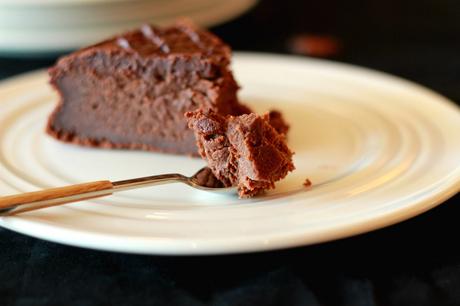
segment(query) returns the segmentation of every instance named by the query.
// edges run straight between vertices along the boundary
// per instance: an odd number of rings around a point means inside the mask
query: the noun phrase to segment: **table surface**
[[[456,203],[460,199],[457,195],[431,211],[405,222],[383,229],[355,237],[319,245],[262,253],[222,256],[175,257],[130,255],[81,249],[47,242],[0,229],[0,305],[282,305],[460,305],[460,252],[457,247],[456,233],[460,230],[458,219],[460,208]],[[298,34],[332,35],[341,41],[342,50],[332,59],[369,67],[404,77],[427,86],[460,103],[460,3],[456,0],[403,1],[393,0],[344,1],[336,0],[314,1],[289,1],[263,0],[250,12],[233,21],[211,29],[236,49],[289,54],[288,40]],[[55,59],[22,59],[0,58],[0,78],[51,65]]]

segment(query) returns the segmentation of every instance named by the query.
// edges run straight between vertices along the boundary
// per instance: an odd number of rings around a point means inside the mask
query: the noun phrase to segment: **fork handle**
[[[19,213],[62,204],[105,196],[112,194],[114,187],[111,181],[106,180],[98,181],[55,188],[48,189],[40,191],[31,192],[8,196],[0,197],[0,216],[13,215]]]

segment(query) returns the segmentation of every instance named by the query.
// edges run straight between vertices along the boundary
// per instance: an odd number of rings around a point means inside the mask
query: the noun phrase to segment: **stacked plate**
[[[254,5],[257,0],[102,0],[0,0],[0,54],[4,55],[13,54],[35,54],[68,51],[98,41],[121,31],[136,27],[145,22],[149,22],[162,25],[173,22],[177,17],[188,17],[203,26],[209,26],[221,23],[239,15]]]

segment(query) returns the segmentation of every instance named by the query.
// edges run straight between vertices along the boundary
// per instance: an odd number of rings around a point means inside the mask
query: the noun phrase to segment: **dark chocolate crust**
[[[247,107],[239,103],[236,95],[238,87],[229,68],[231,53],[230,48],[215,36],[188,23],[179,23],[170,27],[162,28],[146,25],[138,30],[129,32],[75,52],[62,58],[49,70],[50,82],[60,95],[60,101],[48,121],[47,132],[59,140],[87,146],[109,148],[138,149],[178,154],[197,155],[197,149],[193,133],[188,127],[183,113],[197,109],[212,110],[221,114],[239,115],[250,111]]]
[[[189,126],[195,133],[200,154],[207,162],[209,167],[217,178],[226,186],[238,186],[239,197],[250,197],[258,194],[267,189],[275,188],[273,183],[283,178],[295,168],[292,162],[292,153],[287,146],[284,134],[280,134],[271,126],[267,117],[262,117],[252,113],[239,116],[225,116],[209,111],[198,111],[186,113]]]

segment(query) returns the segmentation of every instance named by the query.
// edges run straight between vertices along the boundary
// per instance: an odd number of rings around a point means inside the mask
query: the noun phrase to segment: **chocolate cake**
[[[217,178],[226,186],[238,186],[239,197],[250,197],[256,195],[264,190],[274,188],[274,182],[284,178],[288,172],[294,170],[294,166],[292,162],[292,153],[287,146],[284,134],[279,133],[270,125],[269,116],[262,117],[253,113],[236,116],[226,116],[210,111],[197,110],[186,114],[189,126],[195,133],[200,154],[207,162],[209,167]]]
[[[251,112],[248,108],[238,102],[236,94],[238,87],[229,68],[231,55],[231,49],[217,37],[186,22],[180,22],[173,26],[162,28],[146,25],[137,30],[129,32],[75,52],[60,59],[54,67],[49,70],[51,83],[60,95],[60,101],[48,121],[47,132],[61,141],[96,147],[113,148],[139,149],[178,154],[198,155],[193,131],[188,129],[183,113],[199,109],[225,115],[238,115]]]

